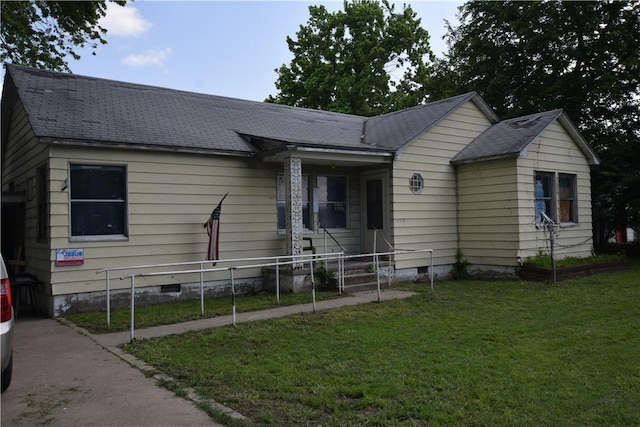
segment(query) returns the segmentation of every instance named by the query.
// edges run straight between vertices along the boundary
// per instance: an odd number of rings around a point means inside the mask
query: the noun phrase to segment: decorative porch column
[[[294,257],[303,255],[303,228],[302,187],[302,173],[301,158],[293,157],[287,157],[285,160],[284,170],[286,196],[285,205],[286,230],[287,242],[287,254]],[[295,263],[291,265],[293,269],[302,268],[302,263]]]

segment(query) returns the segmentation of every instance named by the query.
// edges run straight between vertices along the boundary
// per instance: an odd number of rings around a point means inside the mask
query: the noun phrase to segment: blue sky
[[[110,4],[107,17],[101,24],[109,30],[107,37],[108,44],[98,48],[94,57],[89,51],[84,51],[79,61],[72,60],[69,64],[72,71],[77,74],[259,101],[277,92],[274,83],[277,79],[276,68],[292,59],[286,43],[287,35],[294,37],[300,25],[307,24],[309,4],[322,4],[330,10],[342,10],[342,1],[317,2],[291,1],[152,1],[137,0],[123,8]],[[445,19],[454,22],[457,9],[461,1],[406,1],[410,4],[431,36],[432,49],[439,57],[446,47],[442,37],[445,33]],[[403,2],[396,2],[396,11],[401,10]]]

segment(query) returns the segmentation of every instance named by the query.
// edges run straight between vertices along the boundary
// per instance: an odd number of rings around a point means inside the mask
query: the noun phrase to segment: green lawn
[[[200,299],[173,302],[169,303],[135,307],[135,328],[140,329],[158,325],[171,324],[205,318],[228,315],[232,314],[232,297],[207,298],[204,302],[204,316],[201,315]],[[107,329],[106,318],[106,311],[77,313],[62,316],[78,326],[87,329],[90,333],[98,334],[130,330],[130,312],[128,308],[111,310],[111,326]],[[311,292],[298,294],[281,294],[279,305],[274,294],[263,293],[255,295],[240,295],[236,297],[236,309],[237,313],[254,311],[288,305],[312,303]],[[316,301],[341,297],[337,292],[316,292]]]
[[[640,263],[635,260],[627,271],[572,280],[555,285],[514,281],[466,281],[437,283],[434,295],[425,283],[406,286],[421,293],[409,299],[385,302],[219,328],[156,339],[138,341],[123,347],[177,381],[167,385],[179,393],[182,387],[193,387],[201,396],[223,403],[250,418],[246,425],[316,425],[337,426],[360,425],[640,425]],[[210,408],[206,408],[216,420],[238,425]]]

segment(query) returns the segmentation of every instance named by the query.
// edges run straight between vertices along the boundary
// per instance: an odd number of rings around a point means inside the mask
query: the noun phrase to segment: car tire
[[[11,382],[12,376],[12,355],[9,360],[9,362],[6,368],[2,371],[1,376],[1,392],[4,392],[9,386]]]

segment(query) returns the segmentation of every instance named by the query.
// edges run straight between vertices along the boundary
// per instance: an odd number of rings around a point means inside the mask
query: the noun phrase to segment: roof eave
[[[263,162],[282,162],[286,158],[292,156],[296,156],[308,161],[312,161],[322,163],[359,164],[390,164],[393,160],[393,153],[388,151],[381,151],[348,149],[302,146],[298,146],[294,144],[289,144],[285,149],[262,153],[261,158]]]
[[[553,120],[558,120],[565,130],[566,130],[583,153],[587,159],[590,165],[600,165],[600,160],[594,151],[583,137],[578,129],[568,116],[564,110],[560,109],[559,110],[555,110],[557,113],[541,131],[529,140],[520,151],[521,156],[525,155],[529,146],[548,128],[549,124],[553,122]]]
[[[211,149],[192,147],[161,146],[157,145],[137,143],[127,143],[107,141],[84,140],[41,137],[40,140],[41,142],[53,145],[70,146],[75,146],[91,148],[100,148],[136,150],[146,151],[167,152],[172,152],[196,154],[221,155],[244,157],[254,157],[256,153],[250,152],[229,150]]]
[[[0,158],[5,159],[5,152],[8,141],[9,128],[11,121],[15,102],[18,100],[18,93],[9,70],[8,64],[5,64],[5,74],[0,103],[1,117],[2,119],[0,125]]]
[[[600,164],[600,160],[599,158],[593,149],[581,134],[579,130],[565,112],[563,111],[561,115],[557,118],[565,129],[572,137],[583,153],[587,159],[590,165],[596,166]]]
[[[454,159],[450,161],[450,164],[454,166],[464,165],[474,163],[511,158],[517,158],[520,156],[520,152],[513,152],[511,153],[506,153],[498,155],[494,155],[481,157],[477,157],[457,160]]]
[[[477,92],[472,92],[472,95],[470,99],[487,117],[492,124],[495,124],[501,121],[501,120],[497,115],[493,109],[483,100]]]

